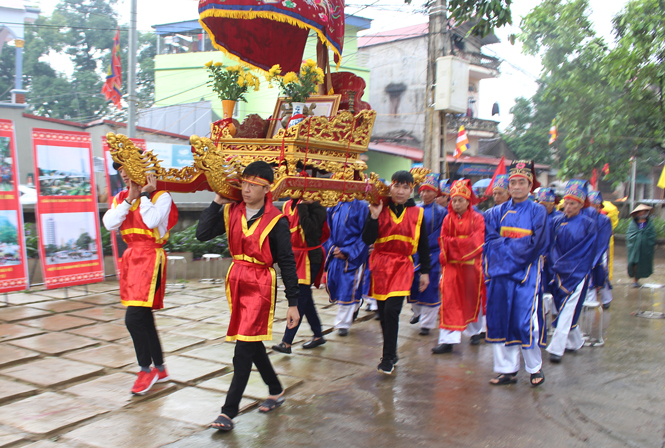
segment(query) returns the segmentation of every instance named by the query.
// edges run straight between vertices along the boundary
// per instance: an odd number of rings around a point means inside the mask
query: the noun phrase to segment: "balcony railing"
[[[501,61],[497,58],[479,53],[471,52],[457,51],[457,56],[470,62],[471,64],[481,66],[488,69],[493,70],[498,72]]]
[[[470,118],[465,116],[457,117],[448,115],[446,118],[446,128],[447,132],[457,132],[460,126],[464,126],[466,130],[470,131],[475,130],[491,132],[498,134],[498,122],[475,118]]]

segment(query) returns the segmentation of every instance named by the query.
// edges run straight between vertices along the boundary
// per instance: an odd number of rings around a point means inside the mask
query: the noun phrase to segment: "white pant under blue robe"
[[[553,355],[563,356],[566,349],[571,350],[579,350],[584,344],[584,342],[580,328],[577,324],[586,296],[589,280],[588,275],[583,281],[579,283],[572,293],[565,295],[558,290],[554,296],[555,305],[558,310],[558,314],[552,325],[555,329],[549,345],[546,350]]]

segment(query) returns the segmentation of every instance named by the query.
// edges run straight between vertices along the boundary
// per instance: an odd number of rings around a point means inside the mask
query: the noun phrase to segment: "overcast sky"
[[[500,130],[505,130],[511,120],[509,111],[518,96],[531,97],[538,87],[535,82],[541,70],[539,59],[523,55],[519,43],[513,46],[508,41],[507,36],[519,32],[519,21],[539,2],[532,0],[513,0],[512,7],[514,25],[496,30],[496,34],[503,42],[484,47],[485,53],[498,57],[506,61],[501,66],[501,75],[499,79],[482,80],[478,113],[479,118],[491,119],[491,109],[495,101],[499,103],[501,113],[500,118]],[[375,4],[362,0],[347,0],[346,12],[373,19],[371,29],[366,33],[375,33],[427,22],[427,16],[417,11],[424,0],[413,0],[411,5],[406,5],[403,0],[380,0]],[[142,31],[152,31],[152,25],[198,18],[198,0],[139,0],[138,5],[138,28]],[[589,0],[592,11],[591,17],[597,33],[610,43],[612,29],[611,20],[626,4],[628,0]],[[121,22],[129,23],[130,0],[119,0],[116,7],[121,13]],[[40,0],[43,13],[50,15],[59,0]],[[373,6],[364,8],[365,3]]]

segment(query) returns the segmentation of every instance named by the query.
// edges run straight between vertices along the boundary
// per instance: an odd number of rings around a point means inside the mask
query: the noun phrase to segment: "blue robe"
[[[431,266],[429,276],[429,284],[426,290],[421,293],[418,289],[420,280],[420,265],[418,261],[418,253],[413,255],[414,267],[415,273],[410,295],[408,302],[431,307],[439,306],[441,302],[439,287],[441,269],[439,257],[440,253],[439,239],[444,218],[448,214],[448,210],[435,203],[419,206],[424,209],[423,224],[427,228],[430,253],[430,260]]]
[[[545,318],[542,300],[542,280],[543,260],[549,246],[550,235],[546,209],[541,205],[527,200],[517,204],[511,199],[505,203],[496,206],[485,212],[486,233],[484,251],[484,271],[487,288],[487,342],[509,345],[520,345],[527,350],[546,346]],[[536,322],[538,329],[535,333]]]
[[[609,273],[607,264],[603,262],[603,255],[609,250],[610,240],[613,234],[612,225],[610,218],[596,211],[593,207],[589,207],[582,210],[585,214],[595,221],[597,229],[596,246],[591,278],[591,287],[604,287],[609,281]]]
[[[576,326],[586,295],[591,272],[596,255],[596,245],[597,229],[596,222],[585,213],[581,211],[579,214],[569,219],[565,215],[555,218],[551,232],[552,244],[548,258],[550,273],[554,280],[553,291],[553,299],[555,307],[560,312],[566,304],[568,299],[579,285],[584,282],[582,292],[577,304],[571,328]],[[555,328],[557,320],[552,321]]]
[[[552,279],[550,273],[549,264],[549,260],[546,258],[544,265],[543,274],[543,291],[551,293],[552,287]],[[553,209],[553,211],[547,215],[548,222],[550,230],[552,229],[554,219],[559,216],[563,216],[563,212]],[[550,244],[553,242],[550,238]],[[549,252],[549,246],[546,251]]]
[[[330,236],[328,240],[327,258],[325,262],[325,269],[327,273],[326,288],[332,303],[338,303],[342,305],[351,305],[360,301],[363,293],[363,287],[364,267],[367,263],[368,255],[368,246],[362,241],[362,232],[368,212],[368,206],[366,202],[358,200],[348,202],[342,202],[333,207],[328,209],[328,225],[330,229]],[[346,260],[335,258],[333,252],[335,248],[339,248],[341,252],[347,256]]]

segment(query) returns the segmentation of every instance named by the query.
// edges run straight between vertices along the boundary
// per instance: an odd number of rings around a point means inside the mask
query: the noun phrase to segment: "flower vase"
[[[226,126],[230,134],[233,138],[236,134],[237,130],[233,123],[233,113],[236,105],[236,101],[232,100],[222,100],[223,117],[224,121],[229,120]]]
[[[306,103],[302,102],[293,102],[291,103],[292,107],[292,117],[296,116],[297,115],[304,115],[305,107]],[[302,121],[303,121],[304,117],[300,117],[300,118],[293,119],[293,118],[289,121],[288,126],[289,127],[296,125]]]

